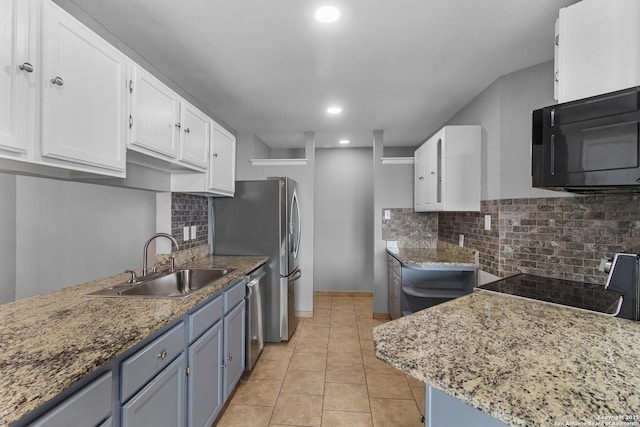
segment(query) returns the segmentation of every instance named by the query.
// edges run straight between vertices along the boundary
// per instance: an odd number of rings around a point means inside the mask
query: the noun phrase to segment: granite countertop
[[[150,335],[174,321],[194,307],[266,262],[267,257],[253,256],[211,256],[189,262],[189,266],[235,268],[230,274],[182,299],[111,298],[89,297],[85,294],[126,281],[129,274],[121,274],[6,304],[0,306],[0,426],[7,426],[43,404],[76,382],[142,341]]]
[[[426,267],[449,266],[462,266],[477,267],[478,263],[475,251],[449,244],[439,243],[436,248],[414,248],[408,247],[392,248],[388,247],[386,251],[406,266],[417,267],[421,268]]]
[[[628,416],[627,422],[640,423],[640,323],[512,297],[483,292],[478,292],[378,326],[373,331],[376,357],[445,393],[511,426],[604,425],[601,417]]]

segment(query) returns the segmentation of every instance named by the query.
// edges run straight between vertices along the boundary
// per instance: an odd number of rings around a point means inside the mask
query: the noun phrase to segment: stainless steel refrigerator
[[[288,341],[293,334],[297,325],[294,309],[296,282],[302,275],[299,265],[300,231],[300,213],[297,184],[294,180],[286,177],[263,180],[236,182],[235,198],[215,198],[213,219],[214,225],[213,241],[215,255],[265,255],[270,257],[267,266],[267,281],[264,291],[264,328],[265,341],[270,342]]]

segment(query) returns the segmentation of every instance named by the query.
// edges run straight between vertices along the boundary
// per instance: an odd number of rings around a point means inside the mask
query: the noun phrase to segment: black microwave
[[[532,183],[534,187],[577,192],[640,192],[640,86],[615,92],[561,104],[554,105],[533,111],[532,118]]]

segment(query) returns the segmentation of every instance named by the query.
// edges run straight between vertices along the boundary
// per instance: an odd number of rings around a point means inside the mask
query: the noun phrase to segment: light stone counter
[[[606,425],[600,417],[627,416],[629,424],[609,424],[614,425],[640,425],[640,322],[608,317],[502,295],[478,292],[407,316],[376,327],[373,332],[376,357],[445,393],[511,426]]]
[[[475,252],[471,250],[442,242],[439,242],[437,248],[412,248],[408,247],[392,248],[387,248],[387,252],[394,257],[404,265],[412,267],[425,268],[425,267],[468,266],[476,267],[478,264],[477,256]]]
[[[0,426],[7,426],[43,404],[76,382],[142,341],[150,335],[177,319],[194,307],[266,262],[267,257],[251,256],[213,256],[190,262],[191,266],[234,268],[233,272],[207,287],[197,291],[183,299],[103,298],[86,296],[91,292],[126,281],[129,274],[122,274],[6,304],[0,305],[0,406]]]

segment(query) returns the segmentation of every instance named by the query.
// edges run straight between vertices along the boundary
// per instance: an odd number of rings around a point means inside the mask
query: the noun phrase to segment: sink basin
[[[196,291],[213,283],[233,271],[233,269],[211,268],[195,268],[193,269],[180,269],[173,272],[167,273],[147,279],[143,278],[141,282],[133,284],[121,284],[88,294],[92,296],[123,297],[166,298],[176,298],[185,297]]]

